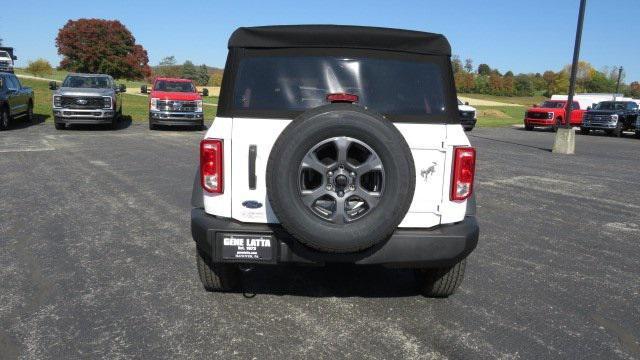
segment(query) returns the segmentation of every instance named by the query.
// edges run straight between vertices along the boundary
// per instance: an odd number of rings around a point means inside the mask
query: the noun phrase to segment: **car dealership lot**
[[[468,134],[479,155],[476,185],[481,236],[478,248],[469,258],[467,276],[458,293],[447,299],[430,299],[419,296],[410,271],[346,267],[283,269],[259,269],[244,276],[244,294],[205,293],[198,279],[189,224],[190,197],[201,131],[148,131],[146,124],[133,124],[114,131],[88,127],[57,133],[49,122],[0,132],[0,354],[35,358],[102,357],[234,357],[469,358],[640,358],[640,141],[631,137],[577,136],[577,156],[551,155],[554,133],[544,131],[526,132],[522,129],[476,129]]]

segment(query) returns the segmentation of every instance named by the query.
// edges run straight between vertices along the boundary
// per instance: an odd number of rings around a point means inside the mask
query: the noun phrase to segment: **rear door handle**
[[[257,177],[256,176],[256,165],[257,149],[257,145],[249,145],[248,161],[248,165],[249,169],[248,174],[249,190],[255,190],[256,188]]]

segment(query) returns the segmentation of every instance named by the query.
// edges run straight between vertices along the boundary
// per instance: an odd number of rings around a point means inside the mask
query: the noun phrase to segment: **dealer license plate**
[[[256,234],[235,234],[221,234],[222,250],[222,255],[223,259],[232,260],[271,261],[273,258],[273,253],[274,241],[272,235]]]

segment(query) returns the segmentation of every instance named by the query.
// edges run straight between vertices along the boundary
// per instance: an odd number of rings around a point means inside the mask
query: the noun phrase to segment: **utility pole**
[[[617,81],[616,90],[614,94],[614,98],[613,100],[615,103],[617,95],[619,93],[619,89],[621,80],[621,76],[623,71],[622,65],[618,70],[618,76]]]
[[[571,72],[568,98],[566,106],[565,119],[565,128],[559,128],[556,134],[555,141],[553,148],[553,153],[570,154],[575,154],[575,133],[571,127],[570,122],[573,105],[573,101],[575,90],[575,85],[578,67],[580,49],[585,10],[586,6],[586,0],[580,0],[580,4],[577,28],[576,33]]]

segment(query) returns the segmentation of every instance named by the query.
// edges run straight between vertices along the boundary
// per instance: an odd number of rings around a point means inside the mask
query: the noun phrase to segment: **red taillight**
[[[223,181],[224,179],[223,170],[223,141],[218,139],[203,139],[200,144],[200,169],[201,185],[204,190],[211,193],[224,193]]]
[[[358,102],[359,98],[357,95],[345,93],[332,93],[327,95],[327,101],[333,103],[353,103]]]
[[[450,199],[453,201],[462,201],[470,197],[473,191],[473,186],[475,170],[475,166],[476,152],[474,148],[470,147],[455,147],[454,152],[453,174],[452,181]]]

